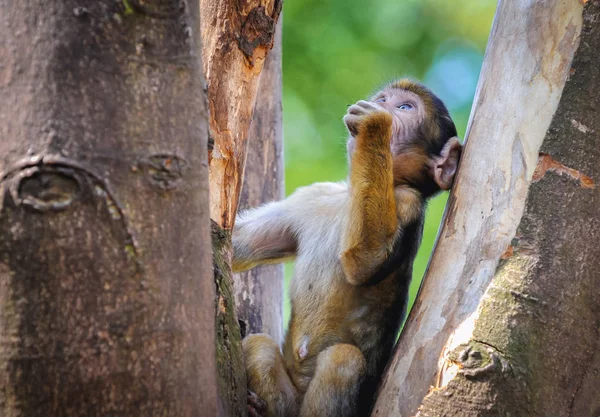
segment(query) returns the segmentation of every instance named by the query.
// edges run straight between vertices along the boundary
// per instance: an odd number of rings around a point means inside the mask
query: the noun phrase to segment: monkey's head
[[[427,198],[442,190],[448,190],[452,185],[461,152],[461,145],[457,138],[456,128],[444,103],[424,85],[409,79],[402,79],[391,83],[366,101],[360,101],[349,108],[344,120],[350,134],[347,145],[349,156],[354,152],[361,125],[374,114],[384,112],[391,114],[391,133],[390,144],[394,164],[394,186],[407,185],[417,189]],[[380,119],[390,121],[389,117]]]

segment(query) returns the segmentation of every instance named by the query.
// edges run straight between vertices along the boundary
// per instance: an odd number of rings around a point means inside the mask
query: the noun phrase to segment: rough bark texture
[[[467,136],[467,143],[455,185],[450,197],[446,217],[419,296],[410,315],[385,378],[373,412],[377,416],[413,416],[431,385],[435,384],[438,374],[438,365],[447,341],[451,337],[450,347],[461,343],[463,334],[495,272],[499,259],[509,246],[523,213],[527,191],[537,163],[539,149],[557,108],[575,51],[579,44],[583,5],[577,0],[564,1],[552,0],[520,0],[516,1],[500,1],[485,58]],[[452,334],[463,323],[459,330]]]
[[[207,117],[200,58],[198,5],[180,1],[26,0],[0,2],[0,95],[2,102],[0,121],[0,416],[192,416],[217,414],[214,324],[214,286],[211,275],[207,166]]]
[[[201,21],[203,45],[203,64],[208,83],[208,95],[210,114],[210,128],[213,146],[209,151],[211,207],[211,218],[221,227],[230,230],[233,226],[241,189],[246,155],[248,132],[252,117],[259,79],[266,56],[273,45],[275,29],[282,5],[282,0],[250,0],[242,2],[231,0],[220,1],[200,0],[202,15],[206,17]]]
[[[240,209],[255,207],[270,201],[283,199],[284,193],[283,139],[282,114],[281,33],[281,18],[276,31],[274,47],[267,57],[261,76],[253,118],[249,132],[247,160],[240,202]],[[281,341],[283,337],[282,312],[283,300],[283,265],[261,266],[234,276],[234,284],[238,317],[243,335],[262,332],[270,335],[277,341]]]
[[[214,276],[217,294],[216,317],[218,391],[220,398],[220,415],[229,417],[238,416],[246,416],[247,410],[247,385],[241,345],[241,335],[234,302],[235,298],[231,265],[232,253],[230,232],[219,227],[215,222],[211,220],[212,226],[213,254],[214,266]]]
[[[246,416],[247,404],[245,371],[243,366],[240,329],[237,319],[231,267],[231,240],[230,231],[233,226],[241,189],[247,146],[247,138],[255,103],[259,79],[266,56],[273,45],[275,28],[281,9],[281,0],[252,0],[244,2],[200,0],[201,20],[203,66],[208,84],[209,121],[211,137],[209,144],[210,213],[213,220],[213,233],[215,268],[215,277],[217,292],[217,357],[219,372],[219,389],[222,411],[227,416]]]
[[[439,386],[425,399],[419,417],[447,415],[476,416],[510,416],[597,417],[600,413],[600,397],[597,392],[600,381],[600,248],[600,187],[596,186],[600,178],[600,113],[600,71],[597,55],[600,50],[600,0],[590,0],[584,6],[581,39],[559,105],[542,146],[539,160],[528,195],[525,212],[511,245],[498,268],[495,277],[469,327],[465,332],[467,340],[452,349],[445,362]]]

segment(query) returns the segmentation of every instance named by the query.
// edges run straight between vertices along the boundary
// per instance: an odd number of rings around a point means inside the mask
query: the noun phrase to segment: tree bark
[[[215,415],[217,411],[214,323],[214,286],[210,270],[207,152],[208,124],[201,66],[197,4],[178,1],[22,0],[18,2],[1,2],[0,93],[3,103],[0,120],[0,416],[182,416]]]
[[[280,13],[282,4],[280,0],[252,0],[241,3],[233,0],[220,1],[200,0],[200,7],[203,18],[201,22],[203,65],[208,84],[209,121],[211,137],[209,144],[209,175],[215,280],[217,292],[217,308],[216,312],[218,388],[223,416],[245,416],[247,412],[247,387],[241,347],[241,335],[236,313],[231,262],[231,230],[233,226],[241,189],[247,149],[247,137],[255,103],[259,79],[267,53],[272,48],[276,23]]]
[[[248,131],[251,123],[259,79],[267,54],[273,45],[276,25],[282,6],[281,0],[250,0],[242,3],[232,0],[217,2],[210,0],[200,0],[202,15],[207,17],[201,23],[202,30],[204,70],[208,81],[208,95],[210,114],[210,129],[214,144],[209,153],[210,173],[211,217],[217,224],[230,231],[233,226],[241,189],[246,156]]]
[[[283,199],[284,193],[283,138],[282,114],[281,33],[282,19],[277,26],[274,45],[265,62],[258,89],[256,104],[248,138],[249,142],[244,180],[240,200],[240,209],[255,207],[270,201]],[[283,264],[258,267],[246,272],[234,275],[237,311],[243,335],[253,333],[267,333],[276,341],[281,342],[283,337],[282,312],[283,282]]]
[[[600,72],[597,55],[600,50],[600,1],[592,0],[587,2],[575,25],[584,24],[561,99],[542,145],[524,213],[514,238],[498,268],[481,304],[462,333],[446,346],[439,384],[424,400],[419,416],[459,415],[464,416],[510,416],[597,417],[600,413],[600,294],[600,203],[600,189],[595,185],[600,177],[600,144],[598,140],[600,129]],[[581,7],[573,7],[581,13]]]
[[[515,248],[511,245],[524,209],[527,192],[536,168],[538,153],[551,121],[562,113],[557,110],[570,69],[574,54],[580,43],[583,5],[579,2],[521,0],[517,1],[500,1],[485,58],[467,136],[467,143],[456,182],[450,197],[446,216],[420,293],[403,332],[381,388],[373,413],[378,416],[413,416],[430,387],[447,384],[448,375],[440,381],[438,366],[444,351],[448,354],[461,344],[462,349],[455,360],[480,362],[482,374],[462,368],[461,378],[475,380],[488,373],[487,365],[501,369],[505,359],[497,359],[500,352],[487,353],[486,343],[466,350],[464,344],[470,340],[480,301],[495,272],[501,257],[510,257]],[[472,407],[424,408],[421,415],[502,415],[497,409],[484,411],[493,400],[472,396]],[[511,326],[508,322],[490,316],[488,331],[504,335]],[[457,391],[447,390],[434,395],[450,404],[458,399]],[[581,190],[582,205],[588,207],[593,198],[588,189]],[[585,238],[581,244],[570,243],[589,257],[596,248],[585,249]],[[490,344],[506,353],[507,347],[493,339]],[[565,156],[564,160],[579,167],[585,160],[574,160]],[[577,206],[564,211],[575,216]],[[589,1],[586,8],[596,7],[597,1]],[[547,358],[540,356],[536,361],[545,362]],[[546,258],[543,262],[552,263],[554,259]],[[545,311],[539,318],[545,322]],[[561,217],[564,226],[568,218]],[[577,216],[582,220],[584,211]]]

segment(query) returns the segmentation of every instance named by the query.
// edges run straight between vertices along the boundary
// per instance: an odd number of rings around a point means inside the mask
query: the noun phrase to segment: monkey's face
[[[392,83],[374,96],[368,101],[362,100],[349,107],[344,120],[349,132],[347,147],[350,159],[355,149],[357,140],[372,140],[368,135],[358,135],[365,123],[372,125],[369,120],[377,120],[388,125],[388,129],[376,129],[377,132],[391,132],[389,144],[393,159],[394,185],[407,184],[420,190],[424,195],[429,196],[440,190],[448,190],[452,184],[462,147],[456,136],[456,128],[446,108],[440,99],[424,86],[411,80],[404,79]],[[382,118],[375,115],[382,112],[388,113],[392,118]]]
[[[404,151],[420,133],[422,124],[426,118],[426,107],[422,99],[413,92],[397,88],[386,88],[377,94],[368,101],[362,100],[349,107],[347,115],[343,118],[350,134],[348,141],[348,155],[352,154],[355,144],[355,138],[358,132],[358,127],[363,119],[372,113],[384,111],[392,115],[392,136],[389,143],[394,157]]]
[[[398,155],[415,139],[419,132],[425,118],[426,109],[422,99],[416,94],[410,91],[400,89],[390,88],[382,91],[370,100],[380,106],[393,116],[391,147],[393,155]]]

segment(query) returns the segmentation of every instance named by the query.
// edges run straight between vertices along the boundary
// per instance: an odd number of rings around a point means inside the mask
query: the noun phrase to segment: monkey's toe
[[[256,409],[249,405],[248,406],[248,416],[251,417],[264,417],[261,413],[257,412]]]
[[[255,393],[249,390],[248,391],[248,413],[250,417],[266,417],[267,406],[266,402]]]

